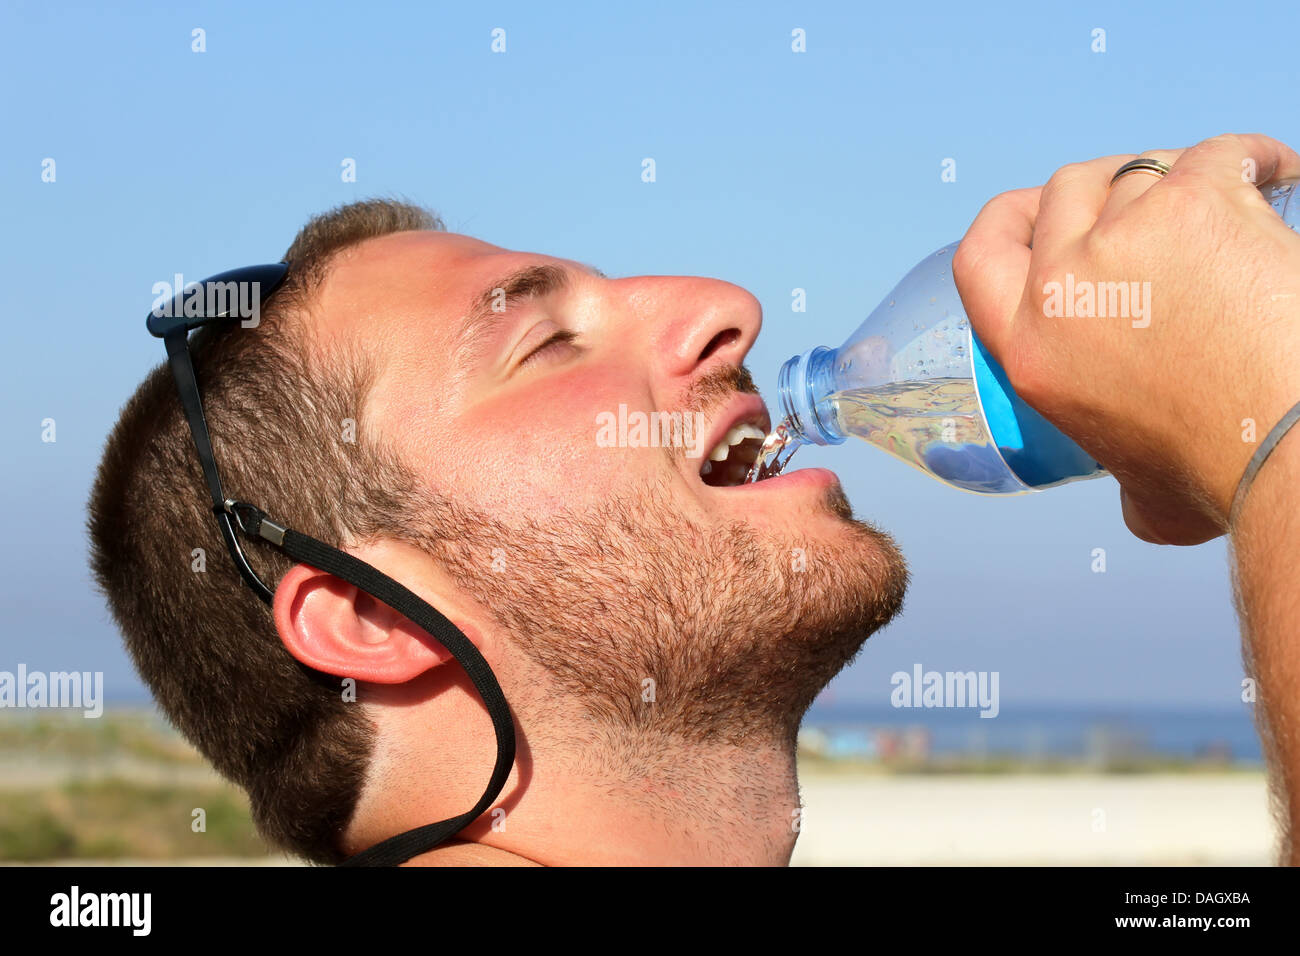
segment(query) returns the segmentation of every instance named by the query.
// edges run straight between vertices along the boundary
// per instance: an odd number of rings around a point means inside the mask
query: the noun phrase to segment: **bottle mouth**
[[[791,435],[801,441],[808,442],[813,440],[807,436],[801,411],[794,397],[794,380],[805,378],[799,370],[801,366],[805,366],[810,353],[803,353],[787,360],[782,366],[778,375],[778,393],[782,417]]]
[[[824,445],[840,444],[846,440],[836,425],[834,409],[829,400],[833,390],[829,377],[830,364],[835,354],[834,350],[827,347],[817,347],[790,359],[782,367],[778,376],[778,393],[782,413],[792,436],[805,443]]]

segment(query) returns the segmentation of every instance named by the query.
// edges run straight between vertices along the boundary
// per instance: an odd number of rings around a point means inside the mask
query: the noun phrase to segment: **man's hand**
[[[1105,465],[1119,479],[1126,523],[1147,541],[1192,545],[1223,533],[1237,484],[1257,445],[1300,397],[1300,239],[1267,207],[1247,173],[1256,170],[1258,183],[1300,177],[1300,156],[1279,143],[1260,136],[1223,136],[1184,151],[1149,153],[1174,167],[1164,179],[1135,171],[1107,188],[1114,171],[1132,156],[1115,156],[1061,169],[1045,187],[1000,195],[985,207],[959,247],[953,264],[957,285],[977,334],[1003,366],[1016,391]],[[1280,821],[1283,860],[1300,866],[1300,572],[1292,559],[1300,548],[1300,434],[1288,434],[1254,481],[1233,531],[1234,593],[1243,629],[1247,675],[1256,681],[1261,733]],[[1129,284],[1129,315],[1096,314],[1118,282],[1137,283],[1137,307]],[[1054,289],[1075,307],[1048,301]],[[1150,310],[1142,292],[1150,282]]]
[[[1120,482],[1125,521],[1136,535],[1151,542],[1192,545],[1224,533],[1235,487],[1259,441],[1300,397],[1300,240],[1263,201],[1257,186],[1300,176],[1300,155],[1268,137],[1228,135],[1207,140],[1187,150],[1144,152],[1173,166],[1167,177],[1132,171],[1108,189],[1112,174],[1133,155],[1112,156],[1062,168],[1044,187],[1002,194],[985,206],[961,243],[953,263],[957,286],[976,332],[1006,371],[1014,390],[1102,463]]]

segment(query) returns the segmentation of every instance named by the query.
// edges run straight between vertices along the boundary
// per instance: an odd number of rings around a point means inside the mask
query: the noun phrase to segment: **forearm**
[[[1241,510],[1232,539],[1234,596],[1242,628],[1243,649],[1247,675],[1256,679],[1256,717],[1269,767],[1274,812],[1282,832],[1282,862],[1300,866],[1300,423],[1281,440],[1256,477]]]

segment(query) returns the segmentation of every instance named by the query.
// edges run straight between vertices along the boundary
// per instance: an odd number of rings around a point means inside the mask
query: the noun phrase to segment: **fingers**
[[[1063,167],[1057,171],[1043,188],[1035,232],[1035,241],[1040,247],[1053,248],[1071,244],[1090,230],[1096,222],[1107,199],[1110,179],[1119,167],[1135,157],[1132,153],[1105,157]]]
[[[1041,186],[1002,193],[984,206],[961,241],[954,256],[953,269],[958,291],[976,334],[1000,361],[1004,342],[1007,338],[1027,282]]]
[[[1103,207],[1098,217],[1098,221],[1113,217],[1126,206],[1158,183],[1162,177],[1155,173],[1140,171],[1134,171],[1126,174],[1108,188]],[[1143,158],[1155,159],[1163,162],[1170,166],[1174,166],[1185,150],[1147,150],[1139,155]]]
[[[1250,201],[1258,200],[1257,187],[1273,181],[1300,177],[1300,155],[1281,142],[1260,134],[1227,134],[1208,139],[1184,151],[1166,180],[1175,184],[1203,180],[1237,191],[1244,196],[1255,193]]]

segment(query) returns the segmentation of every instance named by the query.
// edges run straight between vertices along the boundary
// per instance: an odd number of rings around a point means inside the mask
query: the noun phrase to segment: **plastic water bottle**
[[[916,265],[838,350],[820,346],[788,360],[779,372],[778,389],[785,433],[776,445],[786,460],[799,443],[829,445],[843,443],[851,435],[864,439],[948,485],[976,493],[1002,495],[1023,493],[1107,474],[1100,464],[1018,397],[1002,369],[972,331],[952,275],[953,242]],[[1264,186],[1262,194],[1290,227],[1300,232],[1300,179]],[[750,479],[758,476],[774,441],[769,439]]]

